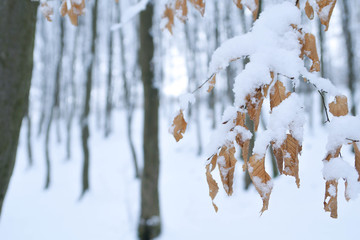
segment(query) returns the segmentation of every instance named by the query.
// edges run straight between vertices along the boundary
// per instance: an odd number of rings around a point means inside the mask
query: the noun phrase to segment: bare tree
[[[32,73],[33,61],[33,53],[35,33],[37,4],[30,1],[10,0],[3,0],[0,5],[0,12],[2,19],[0,22],[0,32],[5,34],[0,35],[0,105],[1,112],[0,119],[0,130],[2,137],[0,140],[0,215],[5,196],[15,163],[19,134],[22,120],[27,111],[28,105],[28,99]],[[18,30],[21,25],[21,31]]]

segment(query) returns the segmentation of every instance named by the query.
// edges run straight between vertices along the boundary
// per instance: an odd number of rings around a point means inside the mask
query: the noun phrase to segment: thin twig
[[[354,142],[360,142],[360,140],[356,140],[348,138],[344,138],[347,140]]]
[[[323,91],[318,90],[319,93],[322,99],[323,106],[325,110],[327,121],[326,119],[325,124],[326,122],[330,122],[330,121],[327,108],[325,103],[325,99],[323,93]]]
[[[208,81],[212,79],[215,74],[214,72],[211,76],[198,87],[191,93],[193,94],[198,90],[202,88]]]

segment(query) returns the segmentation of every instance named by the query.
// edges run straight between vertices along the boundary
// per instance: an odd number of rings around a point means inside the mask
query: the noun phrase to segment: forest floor
[[[212,239],[358,239],[360,216],[360,199],[346,202],[344,198],[344,182],[339,180],[338,208],[339,218],[334,220],[323,209],[325,182],[322,177],[322,160],[325,154],[325,146],[327,141],[326,128],[314,123],[314,128],[305,127],[303,150],[300,160],[300,170],[301,188],[297,188],[293,177],[281,176],[275,179],[268,210],[261,217],[259,213],[263,202],[253,186],[247,191],[242,190],[244,175],[241,161],[236,166],[233,197],[227,197],[222,187],[215,201],[219,208],[219,213],[215,213],[208,195],[204,164],[207,156],[197,156],[196,126],[191,122],[184,138],[178,144],[168,132],[170,118],[162,111],[160,134],[161,167],[160,172],[160,191],[162,230],[161,240]],[[139,213],[140,183],[134,177],[134,170],[126,137],[125,115],[120,112],[114,114],[115,127],[111,136],[106,140],[103,136],[103,131],[92,130],[90,144],[91,153],[90,182],[91,190],[80,201],[82,155],[79,128],[74,128],[71,160],[65,160],[65,135],[61,135],[61,142],[57,141],[56,134],[53,130],[51,146],[52,182],[49,190],[43,191],[45,177],[44,138],[33,137],[34,166],[29,169],[26,151],[26,127],[22,131],[15,169],[3,210],[0,227],[0,240],[131,240],[136,239],[137,224]],[[137,152],[141,152],[142,122],[142,113],[138,110],[134,119],[134,136]],[[211,135],[209,118],[203,110],[201,114],[203,118],[203,140],[209,140]],[[342,150],[343,158],[353,161],[354,157],[349,148]],[[220,185],[217,169],[213,173]],[[96,122],[94,118],[92,129],[96,129]]]

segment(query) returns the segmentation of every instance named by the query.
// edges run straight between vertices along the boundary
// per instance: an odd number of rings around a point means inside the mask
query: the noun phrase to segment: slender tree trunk
[[[113,31],[111,31],[109,26],[109,36],[108,57],[108,66],[107,87],[106,103],[105,112],[105,131],[104,133],[105,137],[108,137],[112,130],[112,119],[113,99],[112,101],[113,93],[112,78],[113,70],[112,72],[113,58]],[[110,27],[113,23],[113,2],[110,2],[110,9],[108,9],[108,10],[110,17]]]
[[[349,1],[347,0],[343,0],[342,3],[343,7],[342,18],[342,26],[345,39],[347,56],[347,79],[348,87],[350,92],[351,108],[351,113],[354,117],[356,114],[355,89],[356,78],[354,65],[355,61],[354,53],[355,49],[353,49],[352,35],[351,28],[350,19],[351,15],[349,7]]]
[[[60,93],[60,83],[62,67],[62,63],[64,48],[64,20],[60,18],[60,47],[59,56],[57,64],[55,80],[55,84],[53,94],[53,104],[51,108],[49,117],[47,125],[45,141],[45,150],[46,166],[45,189],[48,189],[50,185],[51,175],[51,167],[50,152],[49,148],[51,129],[54,117],[55,114],[58,117],[59,112],[60,98],[59,99]]]
[[[32,145],[32,121],[31,119],[29,105],[26,114],[26,118],[27,128],[26,126],[27,132],[26,144],[27,146],[28,162],[28,166],[31,167],[33,166],[33,162]]]
[[[141,184],[141,211],[138,229],[138,235],[140,239],[145,240],[156,238],[160,233],[161,229],[158,183],[159,171],[159,157],[158,134],[158,118],[159,96],[158,90],[154,84],[154,69],[153,65],[154,47],[153,37],[150,32],[152,27],[153,9],[152,3],[149,3],[144,11],[140,12],[140,45],[139,58],[142,75],[143,86],[144,90],[144,134],[143,138],[144,166]]]
[[[132,122],[135,105],[131,100],[131,84],[129,84],[129,80],[126,73],[127,69],[127,63],[125,57],[126,49],[125,51],[124,40],[124,36],[123,29],[120,29],[119,33],[119,37],[121,56],[120,54],[121,59],[120,60],[122,68],[121,69],[121,73],[123,82],[124,90],[124,98],[126,106],[126,112],[127,136],[132,156],[134,167],[135,173],[135,177],[138,178],[140,177],[140,174],[138,166],[137,155],[135,149],[135,148],[132,137]],[[122,21],[121,20],[122,9],[121,6],[121,2],[119,2],[117,6],[118,6],[118,22]]]
[[[67,120],[66,126],[67,130],[66,143],[66,158],[69,160],[71,157],[72,134],[72,131],[73,121],[76,109],[76,87],[74,79],[75,78],[76,66],[75,68],[76,62],[76,52],[79,33],[79,29],[82,24],[83,21],[79,21],[79,26],[76,28],[74,40],[74,46],[71,58],[71,65],[70,63],[71,69],[70,80],[71,95],[70,100],[71,98],[70,111]]]
[[[83,153],[84,155],[82,175],[82,189],[81,196],[82,198],[89,189],[89,174],[90,156],[88,144],[89,134],[90,136],[89,127],[89,122],[90,104],[91,94],[93,79],[93,68],[95,60],[97,32],[97,22],[98,4],[98,0],[95,0],[92,11],[92,34],[90,54],[90,62],[87,67],[86,74],[86,83],[85,90],[86,88],[84,106],[83,112],[81,118],[81,132]]]
[[[0,131],[2,136],[0,139],[0,214],[13,170],[15,162],[19,135],[21,124],[28,107],[28,99],[32,73],[33,61],[33,53],[35,33],[36,17],[37,4],[30,1],[1,0],[0,9],[1,18],[0,25],[0,61],[0,107],[1,111],[0,118]]]

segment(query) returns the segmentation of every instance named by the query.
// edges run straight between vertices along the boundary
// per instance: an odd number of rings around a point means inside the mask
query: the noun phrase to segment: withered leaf
[[[47,20],[47,21],[52,22],[52,19],[51,18],[54,12],[53,13],[53,8],[48,5],[47,2],[43,2],[42,4],[41,2],[41,11],[43,15]]]
[[[309,59],[313,60],[312,61],[312,64],[310,68],[310,72],[317,71],[315,72],[319,72],[320,70],[320,63],[319,58],[317,52],[316,43],[316,39],[314,35],[310,33],[305,33],[304,38],[305,39],[300,41],[300,42],[302,45],[301,53],[300,57],[303,58],[305,54]]]
[[[207,181],[209,188],[209,196],[211,197],[213,206],[216,212],[218,211],[218,207],[216,205],[213,201],[216,196],[218,192],[219,188],[217,183],[212,176],[211,172],[213,171],[216,166],[217,160],[217,155],[215,154],[208,165],[206,165],[206,175]]]
[[[353,142],[353,144],[355,155],[355,168],[357,171],[359,175],[358,181],[360,181],[360,151],[357,143],[355,142]]]
[[[184,137],[183,136],[183,135],[185,132],[187,125],[186,121],[184,119],[183,112],[184,111],[180,110],[179,114],[174,118],[172,126],[173,130],[173,135],[177,142]]]
[[[270,92],[270,104],[271,110],[275,107],[277,106],[284,100],[291,95],[291,92],[286,93],[286,89],[282,82],[278,80],[273,86]]]
[[[192,5],[200,12],[202,16],[204,16],[205,8],[205,1],[203,0],[189,0]]]
[[[71,4],[70,10],[68,9],[67,2],[66,0],[63,0],[62,4],[60,8],[60,12],[62,16],[68,15],[71,22],[74,26],[77,26],[78,24],[78,16],[82,15],[84,14],[85,4],[85,0],[82,0],[79,4],[78,1],[74,1],[70,0]]]
[[[168,31],[172,34],[172,28],[174,25],[174,11],[171,7],[171,6],[167,4],[165,7],[165,10],[162,17],[163,19],[167,19],[167,24],[166,22],[165,28],[169,30]]]
[[[243,6],[241,2],[243,0],[233,0],[233,1],[240,10],[241,8],[242,10]]]
[[[249,160],[248,167],[249,174],[255,187],[257,191],[260,195],[263,201],[263,206],[261,210],[261,213],[268,209],[269,200],[272,189],[272,185],[271,178],[265,170],[265,156],[262,157],[262,158],[257,155],[252,155]]]
[[[327,31],[329,26],[329,22],[331,18],[332,13],[336,3],[336,0],[316,0],[316,5],[317,3],[318,7],[317,13],[320,19],[321,23],[321,24],[325,26],[325,31]]]
[[[308,18],[311,20],[314,18],[314,12],[313,8],[309,3],[309,1],[307,1],[305,7],[305,12]]]
[[[283,173],[286,175],[295,177],[296,182],[298,189],[300,186],[300,181],[298,171],[299,173],[299,164],[298,155],[301,150],[301,147],[298,141],[291,134],[287,134],[287,137],[281,147],[283,159],[284,159],[284,166]]]
[[[220,151],[219,156],[220,157],[222,157],[220,161],[219,157],[217,161],[221,178],[225,192],[230,196],[233,192],[233,182],[235,166],[236,162],[235,153],[235,147],[233,146],[229,148],[227,146],[223,146]]]
[[[262,105],[264,98],[261,88],[262,87],[255,89],[255,93],[249,94],[246,97],[246,105],[250,119],[254,121],[254,128],[256,132],[258,128],[261,111]]]
[[[176,0],[175,4],[175,8],[178,12],[178,10],[181,11],[181,15],[177,15],[178,18],[183,22],[185,22],[187,18],[188,11],[187,4],[187,0]]]
[[[216,75],[215,73],[209,82],[209,86],[207,92],[211,92],[214,87],[216,83]]]
[[[283,158],[283,154],[281,148],[276,148],[273,143],[272,143],[274,155],[276,159],[278,169],[280,174],[283,174],[283,163],[284,159]]]
[[[337,180],[329,180],[327,181],[326,182],[325,196],[324,201],[324,209],[326,212],[330,212],[331,214],[330,216],[333,218],[337,218],[337,194],[338,188],[337,190],[338,182]]]
[[[344,116],[348,114],[348,108],[347,97],[342,95],[343,96],[336,96],[334,101],[329,104],[329,110],[333,115],[338,117],[340,116]]]

